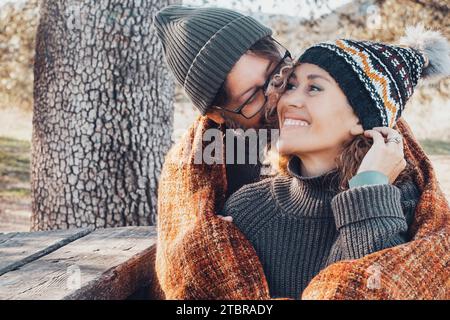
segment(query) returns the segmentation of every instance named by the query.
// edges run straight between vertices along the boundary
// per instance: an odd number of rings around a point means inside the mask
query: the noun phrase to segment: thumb
[[[223,220],[228,222],[232,222],[233,221],[233,217],[231,216],[225,216],[227,217],[223,217]]]
[[[231,216],[216,215],[220,218],[220,219],[224,221],[231,222],[233,221],[233,217]]]
[[[380,132],[373,130],[366,130],[364,133],[365,136],[373,139],[374,144],[379,145],[384,144],[384,138]]]

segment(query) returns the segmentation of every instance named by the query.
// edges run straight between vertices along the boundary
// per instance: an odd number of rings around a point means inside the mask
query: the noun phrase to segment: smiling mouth
[[[310,125],[311,124],[306,121],[297,119],[288,118],[285,118],[283,123],[283,127],[309,127]]]

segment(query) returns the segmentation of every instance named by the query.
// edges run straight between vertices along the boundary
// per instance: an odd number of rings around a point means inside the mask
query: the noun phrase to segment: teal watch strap
[[[389,180],[387,176],[382,173],[378,171],[365,171],[358,174],[351,179],[350,179],[349,183],[349,187],[352,188],[360,186],[369,185],[389,184]]]

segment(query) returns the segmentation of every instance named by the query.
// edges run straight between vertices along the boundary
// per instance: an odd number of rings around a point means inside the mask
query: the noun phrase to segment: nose
[[[278,112],[281,113],[285,110],[292,108],[300,109],[305,107],[305,100],[302,96],[300,92],[298,90],[291,92],[288,94],[284,94],[280,100],[278,104]]]

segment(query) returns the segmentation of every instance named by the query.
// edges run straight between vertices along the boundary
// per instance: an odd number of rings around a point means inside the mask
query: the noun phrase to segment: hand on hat
[[[390,183],[393,183],[398,176],[406,167],[406,161],[404,156],[403,141],[402,136],[394,129],[387,127],[376,127],[371,130],[366,130],[364,133],[365,136],[373,139],[373,144],[363,159],[357,173],[368,171],[379,171],[388,177]]]

